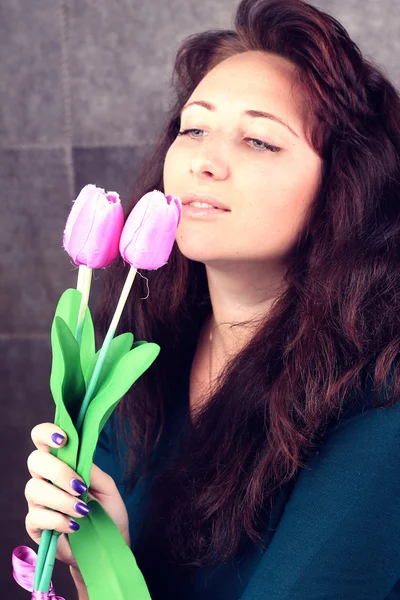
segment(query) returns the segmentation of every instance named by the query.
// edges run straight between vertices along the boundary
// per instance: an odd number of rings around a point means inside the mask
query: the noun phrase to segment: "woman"
[[[235,31],[212,31],[189,37],[179,49],[175,66],[176,102],[158,146],[145,167],[130,209],[144,193],[155,188],[180,196],[185,205],[170,260],[161,270],[145,272],[149,285],[135,285],[120,329],[161,344],[161,355],[125,397],[101,434],[93,467],[90,490],[117,523],[141,568],[153,600],[170,598],[220,600],[319,600],[400,598],[400,520],[397,515],[400,484],[400,381],[394,362],[399,352],[400,312],[400,96],[393,86],[362,54],[336,19],[299,0],[243,0],[237,10]],[[27,532],[38,544],[43,528],[72,534],[86,508],[75,504],[82,489],[79,476],[49,453],[49,448],[69,442],[53,424],[38,424],[31,433],[37,449],[27,459],[32,478],[27,485]],[[122,260],[110,270],[96,324],[105,332],[126,272]],[[81,599],[88,595],[66,538],[61,536],[57,557],[69,565]],[[218,208],[196,208],[198,201]]]

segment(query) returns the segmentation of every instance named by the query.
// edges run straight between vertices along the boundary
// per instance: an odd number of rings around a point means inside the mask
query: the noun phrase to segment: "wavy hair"
[[[246,346],[230,360],[220,378],[218,388],[198,414],[185,452],[177,457],[156,484],[149,509],[156,526],[157,544],[182,566],[205,566],[227,561],[237,550],[242,539],[262,544],[257,519],[282,485],[293,482],[325,435],[328,425],[337,421],[363,394],[368,370],[372,369],[374,384],[370,408],[390,406],[400,397],[400,376],[396,368],[390,386],[384,384],[400,346],[400,93],[377,66],[365,59],[342,25],[335,18],[300,0],[243,0],[238,7],[233,30],[213,30],[187,37],[178,49],[172,80],[176,97],[165,128],[143,168],[127,211],[128,214],[142,195],[156,188],[163,191],[163,166],[166,153],[179,131],[181,109],[205,74],[222,60],[236,54],[254,50],[278,54],[296,65],[294,84],[300,99],[309,107],[311,145],[324,162],[321,187],[287,265],[284,288]],[[149,296],[144,278],[137,278],[118,329],[135,333],[135,338],[156,342],[162,347],[159,357],[118,405],[119,422],[130,424],[126,487],[132,487],[139,476],[146,473],[164,427],[165,417],[174,397],[175,388],[211,307],[204,264],[184,257],[175,243],[168,264],[156,271],[141,271],[148,278]],[[128,268],[120,258],[108,271],[96,317],[97,326],[105,333]]]

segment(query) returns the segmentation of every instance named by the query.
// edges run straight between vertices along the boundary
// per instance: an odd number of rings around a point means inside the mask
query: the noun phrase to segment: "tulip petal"
[[[63,243],[64,248],[67,250],[66,246],[69,244],[71,233],[82,209],[84,205],[96,190],[96,186],[92,184],[88,184],[83,188],[74,202],[68,218],[64,232]]]
[[[144,195],[135,206],[128,217],[121,235],[120,250],[122,257],[130,264],[136,268],[155,270],[166,264],[170,255],[176,235],[176,229],[180,219],[181,209],[181,202],[179,198],[171,195],[166,197],[162,192],[155,190]]]
[[[178,215],[178,220],[177,224],[178,226],[181,218],[182,208],[182,204],[180,198],[171,194],[170,194],[166,196],[166,197],[169,202],[167,203],[171,204],[171,202],[173,202],[176,208]]]
[[[124,216],[122,206],[118,194],[114,192],[105,193],[103,189],[90,184],[82,190],[75,202],[67,222],[64,247],[77,265],[85,265],[91,268],[106,268],[118,257],[120,236],[123,228]]]

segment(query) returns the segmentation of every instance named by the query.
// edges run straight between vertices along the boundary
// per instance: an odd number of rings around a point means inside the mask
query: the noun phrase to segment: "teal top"
[[[184,570],[162,558],[154,547],[137,563],[146,581],[152,600],[400,600],[400,402],[389,408],[369,408],[367,404],[371,397],[372,379],[367,377],[367,402],[358,405],[328,429],[317,452],[300,472],[294,483],[282,487],[273,506],[269,523],[265,529],[263,550],[250,543],[228,562],[217,566]],[[143,523],[152,485],[166,463],[166,459],[179,449],[180,434],[189,427],[189,375],[185,372],[173,407],[167,416],[164,430],[155,458],[151,476],[139,478],[132,492],[126,492],[122,484],[123,470],[113,433],[112,416],[101,433],[96,451],[94,462],[114,478],[128,511],[130,522],[131,548],[136,558],[138,532]]]

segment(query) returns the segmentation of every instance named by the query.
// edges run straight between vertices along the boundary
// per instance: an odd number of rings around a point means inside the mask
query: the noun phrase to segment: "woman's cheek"
[[[173,162],[171,160],[172,146],[168,151],[165,157],[164,164],[163,173],[164,185],[164,189],[165,193],[172,193],[171,185],[173,184],[173,180],[172,171]]]
[[[172,145],[169,149],[166,155],[164,163],[164,187],[166,193],[177,193],[177,191],[174,191],[174,187],[178,184],[181,177],[184,173],[184,163],[182,159],[181,154],[177,148]]]

